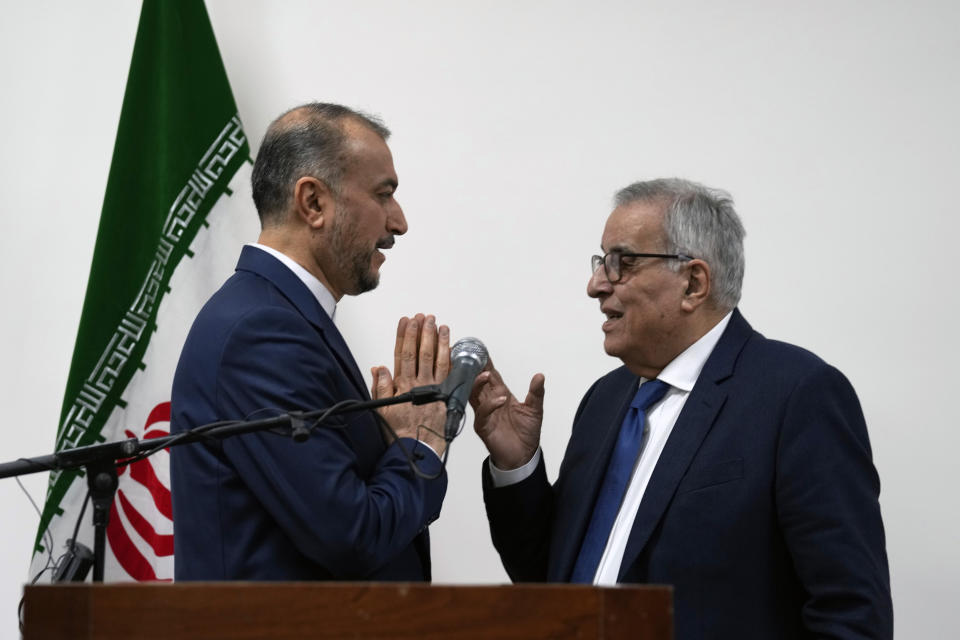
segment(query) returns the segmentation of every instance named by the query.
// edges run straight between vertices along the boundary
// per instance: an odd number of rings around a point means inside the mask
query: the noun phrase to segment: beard
[[[392,235],[387,239],[381,239],[376,246],[368,248],[362,246],[357,239],[357,225],[355,216],[339,202],[338,212],[333,225],[330,242],[339,272],[345,277],[344,294],[357,295],[375,289],[379,283],[379,271],[371,268],[372,260],[379,246],[388,244],[392,245]]]

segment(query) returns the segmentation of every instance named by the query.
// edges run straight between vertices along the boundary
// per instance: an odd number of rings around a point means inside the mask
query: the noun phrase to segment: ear
[[[325,182],[312,176],[303,176],[296,183],[294,187],[294,205],[296,217],[314,230],[318,230],[331,223],[332,217],[335,210],[335,200],[332,192]]]
[[[685,289],[681,303],[681,307],[684,311],[692,312],[708,301],[711,289],[711,272],[708,264],[699,258],[687,262],[682,271],[685,275]]]

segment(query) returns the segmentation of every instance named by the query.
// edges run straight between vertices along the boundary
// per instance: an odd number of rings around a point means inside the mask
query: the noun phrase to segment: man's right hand
[[[445,325],[437,326],[435,316],[418,314],[412,318],[402,317],[398,323],[395,347],[394,378],[387,367],[373,367],[372,372],[373,380],[371,395],[376,399],[391,397],[408,391],[417,386],[440,384],[447,377],[450,367],[449,328]],[[443,432],[446,411],[443,403],[435,402],[423,405],[401,404],[383,407],[378,410],[391,426],[396,437],[409,437],[421,440],[431,447],[441,457],[447,445]]]
[[[491,360],[484,371],[476,378],[470,399],[475,415],[474,429],[489,451],[492,463],[500,470],[509,470],[519,468],[531,460],[539,447],[543,414],[544,376],[539,373],[533,376],[524,402],[519,402],[506,386]]]

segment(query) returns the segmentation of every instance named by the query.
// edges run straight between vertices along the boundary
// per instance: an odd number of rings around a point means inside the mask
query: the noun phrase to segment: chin
[[[620,357],[621,351],[615,339],[608,335],[604,338],[604,349],[607,355],[614,357]]]
[[[369,272],[357,280],[357,288],[360,293],[371,291],[379,285],[379,271],[375,270]]]

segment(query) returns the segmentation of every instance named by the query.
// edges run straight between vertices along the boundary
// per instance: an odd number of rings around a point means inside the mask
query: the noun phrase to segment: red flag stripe
[[[138,482],[146,487],[152,496],[158,510],[168,519],[172,520],[172,506],[170,490],[161,483],[149,461],[143,460],[129,465],[131,477]]]
[[[171,402],[164,402],[155,406],[151,411],[144,426],[145,430],[154,423],[161,422],[170,422],[171,416]]]
[[[158,534],[154,528],[136,509],[127,498],[122,490],[119,490],[117,494],[122,510],[133,527],[137,532],[153,549],[157,556],[168,556],[172,555],[174,546],[173,535],[164,535]]]
[[[123,569],[133,578],[138,581],[156,581],[157,578],[153,568],[136,547],[124,529],[120,519],[115,500],[112,506],[107,531],[107,540],[116,558]]]

